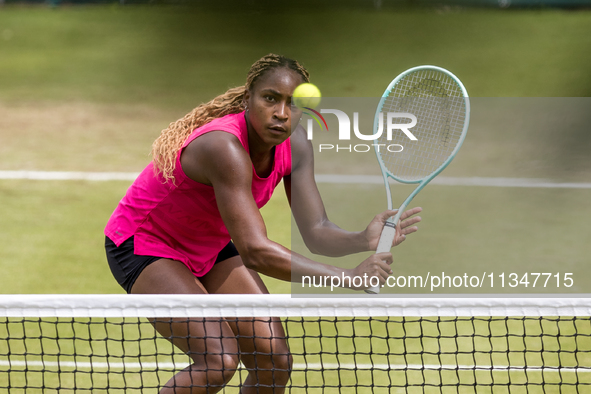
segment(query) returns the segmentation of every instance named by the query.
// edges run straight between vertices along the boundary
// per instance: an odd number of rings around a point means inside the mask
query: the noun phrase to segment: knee
[[[237,354],[225,354],[218,354],[210,356],[206,356],[206,366],[208,370],[218,371],[226,373],[227,372],[233,374],[237,369],[239,365],[239,358]]]
[[[271,361],[273,365],[273,369],[272,378],[274,385],[279,386],[285,386],[288,382],[290,378],[293,365],[293,356],[289,353],[279,355],[273,357]]]
[[[285,353],[277,354],[272,356],[270,362],[274,371],[279,372],[288,376],[291,372],[293,365],[293,357],[289,351]]]
[[[192,372],[198,373],[203,381],[202,384],[211,387],[222,387],[231,380],[239,366],[239,357],[235,354],[207,354],[204,358],[194,363],[191,367]]]
[[[207,370],[219,372],[230,379],[233,376],[239,365],[239,358],[237,354],[217,354],[215,355],[207,356],[205,361]]]
[[[264,381],[270,380],[273,385],[284,386],[289,380],[293,364],[293,357],[287,348],[281,350],[275,349],[275,351],[267,357],[261,358],[257,356],[257,369],[256,373],[259,378]]]

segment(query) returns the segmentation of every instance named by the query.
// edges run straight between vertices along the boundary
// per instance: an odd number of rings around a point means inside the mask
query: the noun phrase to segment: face
[[[264,146],[272,147],[283,142],[291,135],[292,125],[296,126],[302,111],[292,109],[291,103],[293,92],[298,85],[304,82],[302,77],[295,71],[285,68],[277,68],[269,71],[257,79],[251,88],[245,95],[245,102],[248,108],[247,117],[250,139]]]

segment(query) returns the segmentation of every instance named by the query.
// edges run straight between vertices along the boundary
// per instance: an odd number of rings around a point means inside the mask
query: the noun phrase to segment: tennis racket
[[[374,140],[374,146],[382,173],[388,202],[388,209],[393,209],[392,197],[389,185],[389,177],[406,184],[419,184],[400,206],[396,215],[388,219],[382,231],[376,253],[390,251],[400,217],[413,198],[453,160],[464,140],[468,129],[470,109],[468,94],[460,80],[450,72],[442,68],[433,66],[419,66],[405,71],[393,80],[384,93],[377,108],[374,123],[375,136],[379,135],[378,129],[382,131],[380,136]],[[379,287],[366,289],[366,293],[379,294]]]

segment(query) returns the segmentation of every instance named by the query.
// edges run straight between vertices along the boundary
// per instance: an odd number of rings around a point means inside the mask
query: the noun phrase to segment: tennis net
[[[220,392],[299,393],[589,393],[591,387],[591,300],[583,298],[292,298],[288,295],[205,295],[2,295],[0,301],[0,392],[20,393],[89,392],[95,393]],[[170,342],[155,330],[155,326],[166,335],[166,325],[178,327],[168,333]],[[196,345],[183,352],[170,341],[182,347],[189,341]],[[234,331],[223,333],[226,326],[234,327]],[[268,329],[277,324],[284,329]]]

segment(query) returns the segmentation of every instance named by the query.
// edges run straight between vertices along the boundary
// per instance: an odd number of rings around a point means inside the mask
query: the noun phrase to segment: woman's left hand
[[[406,239],[406,235],[416,232],[419,228],[414,225],[421,221],[421,216],[414,216],[423,210],[419,207],[415,207],[404,212],[401,216],[399,222],[396,227],[396,234],[392,243],[392,247],[398,245]],[[365,236],[368,242],[369,250],[376,250],[382,230],[388,218],[394,216],[399,210],[387,210],[375,216],[368,226],[365,231]]]

